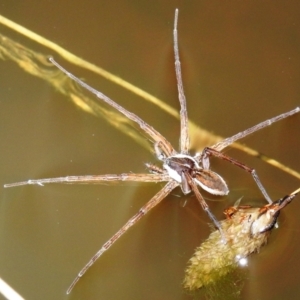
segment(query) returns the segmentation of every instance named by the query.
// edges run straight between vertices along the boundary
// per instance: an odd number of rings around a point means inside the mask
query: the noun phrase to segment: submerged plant
[[[262,207],[253,207],[249,205],[243,206],[239,205],[240,200],[233,206],[225,210],[226,219],[220,222],[221,227],[228,243],[224,243],[219,230],[216,230],[211,233],[207,240],[202,243],[196,250],[193,256],[189,261],[188,266],[185,272],[185,276],[183,284],[186,289],[190,290],[194,290],[215,282],[235,268],[239,265],[243,265],[247,263],[246,259],[251,253],[258,252],[263,245],[266,244],[268,238],[275,225],[281,209],[290,203],[300,190],[300,188],[292,193],[278,200],[271,204],[266,205]]]

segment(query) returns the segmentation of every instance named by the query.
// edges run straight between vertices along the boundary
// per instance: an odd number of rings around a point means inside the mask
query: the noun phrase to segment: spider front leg
[[[247,172],[251,174],[258,187],[269,204],[273,203],[273,202],[266,191],[261,182],[255,170],[256,169],[251,168],[244,164],[236,160],[231,157],[224,154],[214,149],[208,147],[203,150],[203,151],[200,157],[201,161],[202,159],[203,166],[207,167],[208,166],[209,168],[209,156],[212,156],[220,158],[233,164],[234,165],[239,167]]]
[[[138,124],[142,131],[143,131],[156,143],[160,143],[163,151],[167,156],[174,155],[176,152],[170,142],[156,130],[151,126],[135,114],[129,111],[117,103],[101,92],[90,86],[68,71],[59,64],[51,57],[49,57],[49,61],[65,74],[67,76],[73,80],[78,84],[96,96],[100,100],[106,103],[117,110],[129,119],[134,122]]]
[[[29,185],[37,185],[44,186],[44,184],[54,183],[73,184],[99,184],[118,181],[121,182],[127,181],[132,182],[165,182],[170,180],[169,175],[165,172],[156,173],[150,174],[147,173],[143,174],[128,173],[118,174],[93,175],[71,176],[51,178],[36,179],[32,179],[25,181],[12,183],[4,185],[4,188],[14,187],[18,186]]]
[[[188,154],[190,141],[189,140],[188,116],[187,113],[186,98],[184,92],[182,78],[181,69],[181,65],[179,57],[178,36],[177,28],[178,20],[178,9],[175,10],[174,27],[173,32],[174,48],[175,68],[177,84],[178,96],[180,104],[180,123],[181,127],[180,132],[180,152],[183,154]]]
[[[179,185],[175,180],[171,180],[149,201],[131,218],[127,222],[124,226],[111,237],[101,248],[90,260],[78,274],[68,289],[66,294],[69,294],[79,280],[86,272],[104,252],[108,250],[127,230],[135,224],[148,212],[158,204],[175,188]]]

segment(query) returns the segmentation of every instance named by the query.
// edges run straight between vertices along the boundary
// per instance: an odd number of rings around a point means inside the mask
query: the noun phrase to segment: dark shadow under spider
[[[204,210],[217,228],[220,230],[224,243],[226,243],[226,237],[223,232],[218,221],[213,215],[204,199],[199,191],[198,186],[199,186],[210,194],[223,196],[228,194],[229,190],[225,181],[220,175],[210,170],[210,157],[212,156],[220,158],[233,164],[250,173],[264,197],[269,203],[273,203],[262,184],[255,170],[236,160],[222,153],[221,150],[238,140],[273,123],[297,113],[300,111],[299,107],[258,124],[203,150],[201,153],[196,153],[195,157],[189,154],[189,143],[188,120],[186,105],[186,100],[183,88],[179,56],[177,30],[178,14],[178,8],[175,12],[174,28],[173,32],[174,44],[175,68],[180,106],[180,153],[176,152],[168,140],[152,127],[136,115],[130,112],[100,92],[91,87],[60,66],[52,57],[48,59],[60,70],[84,88],[94,94],[100,99],[116,109],[128,118],[139,125],[142,131],[148,134],[154,144],[154,149],[157,158],[163,162],[162,168],[152,164],[146,164],[150,173],[141,174],[127,173],[116,175],[117,174],[73,176],[31,180],[3,185],[6,187],[11,187],[34,184],[42,186],[47,183],[94,183],[116,181],[157,182],[167,182],[165,186],[132,217],[119,231],[115,233],[89,261],[79,273],[67,290],[67,294],[69,294],[77,282],[102,254],[106,251],[132,226],[154,207],[158,204],[174,189],[179,185],[184,195],[193,192]]]

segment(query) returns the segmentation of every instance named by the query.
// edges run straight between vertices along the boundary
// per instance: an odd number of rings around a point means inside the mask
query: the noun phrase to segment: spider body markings
[[[53,58],[48,58],[56,67],[84,88],[94,94],[100,99],[119,111],[129,119],[138,124],[143,131],[152,139],[156,157],[163,163],[162,168],[149,163],[145,164],[150,173],[140,174],[133,173],[77,176],[72,176],[31,180],[3,185],[6,187],[11,187],[34,184],[42,186],[47,183],[99,183],[111,181],[161,182],[167,182],[163,188],[155,195],[108,240],[83,268],[78,274],[68,289],[66,294],[69,294],[77,282],[102,254],[106,251],[132,226],[138,221],[148,212],[158,204],[179,185],[184,195],[193,192],[201,205],[220,232],[224,243],[226,238],[217,219],[213,215],[204,199],[199,191],[198,186],[211,194],[218,195],[227,195],[229,190],[225,181],[220,175],[210,170],[210,156],[218,157],[235,165],[250,173],[267,201],[272,203],[255,170],[220,152],[226,147],[238,140],[275,122],[288,117],[299,112],[299,107],[256,125],[222,141],[210,147],[205,148],[202,152],[192,156],[189,153],[189,143],[188,120],[186,105],[186,99],[184,93],[181,75],[181,69],[179,56],[177,30],[178,14],[178,10],[176,8],[173,33],[174,45],[175,68],[180,106],[180,152],[177,153],[167,139],[152,127],[135,114],[127,110],[102,93],[91,87],[60,66]]]
[[[163,168],[167,171],[170,177],[179,183],[183,193],[186,194],[190,193],[192,189],[188,182],[187,173],[189,173],[195,183],[210,194],[223,196],[228,194],[229,190],[226,183],[222,177],[216,173],[210,170],[202,168],[194,157],[184,154],[176,154],[176,155],[169,157],[164,160]]]

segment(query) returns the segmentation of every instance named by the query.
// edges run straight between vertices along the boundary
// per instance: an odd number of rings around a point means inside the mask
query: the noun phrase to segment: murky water
[[[73,53],[110,71],[178,108],[176,85],[173,67],[172,28],[175,7],[179,7],[179,39],[184,80],[190,120],[217,134],[228,136],[266,119],[299,106],[300,56],[300,40],[299,5],[296,1],[282,4],[245,1],[229,5],[222,2],[194,1],[171,3],[167,1],[119,1],[102,1],[53,3],[46,1],[34,1],[18,4],[1,4],[1,14],[59,44]],[[66,299],[65,291],[79,270],[107,239],[121,227],[162,186],[141,184],[104,186],[68,185],[28,186],[10,189],[1,189],[0,232],[0,277],[14,288],[26,299]],[[83,112],[43,81],[26,73],[13,63],[0,61],[0,138],[1,184],[28,179],[56,176],[131,172],[145,172],[144,162],[156,161],[151,154],[102,120]],[[117,242],[86,274],[68,297],[72,299],[182,299],[205,298],[205,291],[190,296],[182,290],[181,284],[186,264],[194,249],[208,236],[207,217],[198,206],[193,196],[183,197],[180,190],[175,191]],[[280,228],[273,233],[268,245],[257,255],[252,255],[240,299],[278,299],[299,297],[300,289],[298,282],[300,266],[299,257],[300,239],[299,198],[280,215]],[[300,116],[296,116],[257,133],[242,142],[300,171],[298,155],[300,147]],[[150,104],[97,76],[78,68],[76,74],[146,120],[177,146],[179,125],[177,121]],[[224,162],[214,161],[213,166],[228,182],[231,192],[226,201],[209,203],[214,213],[221,219],[223,209],[243,195],[246,202],[263,203],[260,194],[249,175]],[[272,197],[276,199],[299,187],[299,181],[259,160],[233,150],[225,150],[229,154],[257,169],[262,181]],[[35,50],[41,51],[40,47],[0,25],[1,32]],[[58,55],[49,51],[44,54]]]

